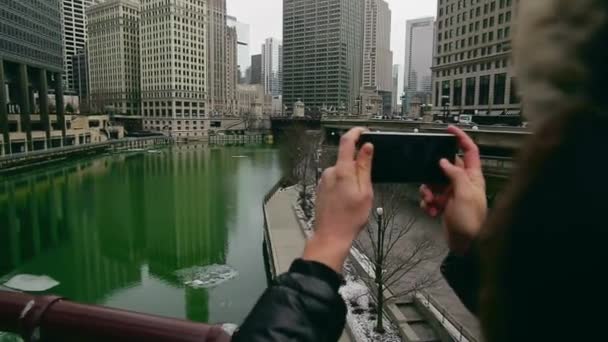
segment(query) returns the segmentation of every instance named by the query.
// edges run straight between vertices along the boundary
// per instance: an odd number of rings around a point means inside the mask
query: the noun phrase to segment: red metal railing
[[[0,291],[0,331],[16,333],[22,336],[25,341],[135,341],[158,342],[170,341],[175,342],[223,342],[231,340],[230,336],[223,331],[220,326],[214,326],[120,310],[97,306],[79,304],[53,296],[38,297],[22,293]]]

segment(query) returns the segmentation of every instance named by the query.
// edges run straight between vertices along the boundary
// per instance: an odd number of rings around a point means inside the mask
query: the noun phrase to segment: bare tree
[[[433,286],[440,279],[435,272],[429,272],[427,268],[443,251],[436,245],[433,238],[415,229],[416,217],[403,217],[401,210],[407,198],[407,185],[375,185],[375,203],[366,231],[355,243],[355,247],[369,259],[373,267],[373,275],[363,271],[362,279],[370,288],[376,290],[377,304],[377,322],[375,330],[379,333],[384,333],[383,322],[383,313],[386,302],[397,298],[401,298]],[[386,297],[385,289],[395,289],[399,283],[400,290]]]
[[[315,184],[315,174],[317,171],[319,160],[320,137],[318,132],[307,130],[305,126],[296,124],[285,132],[282,150],[283,160],[286,172],[286,176],[289,183],[299,185],[300,189],[299,194],[299,199],[303,211],[307,218],[312,217],[312,205],[310,202],[310,187]]]

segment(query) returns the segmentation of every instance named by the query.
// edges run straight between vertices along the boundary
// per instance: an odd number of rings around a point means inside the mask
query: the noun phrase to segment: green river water
[[[281,177],[279,154],[275,149],[263,147],[209,147],[192,145],[163,149],[159,151],[109,155],[87,160],[69,162],[19,174],[0,178],[0,283],[16,274],[47,275],[61,283],[49,291],[79,302],[97,304],[201,322],[221,323],[228,322],[239,324],[267,285],[262,252],[263,222],[261,203],[264,195]],[[239,275],[212,288],[187,287],[175,272],[181,269],[215,264],[231,266]]]

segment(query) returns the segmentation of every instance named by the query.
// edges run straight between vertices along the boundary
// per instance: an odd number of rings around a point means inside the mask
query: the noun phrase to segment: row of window
[[[437,41],[447,40],[464,35],[468,32],[469,33],[478,32],[482,29],[492,28],[496,25],[510,24],[511,20],[511,11],[502,14],[474,22],[457,27],[456,26],[456,30],[452,29],[447,29],[443,31],[439,30],[437,36]]]
[[[440,18],[454,13],[467,8],[467,0],[461,0],[455,1],[449,4],[449,0],[439,0],[439,6],[438,17]],[[493,1],[483,4],[483,15],[494,11],[498,8],[499,9],[509,8],[512,4],[512,0],[500,0],[496,1]],[[473,15],[480,16],[481,14],[482,7],[480,4],[482,0],[468,0],[468,6],[475,7],[473,6],[480,5],[475,8],[471,9],[470,13],[472,19]],[[445,7],[443,6],[445,1]]]
[[[485,75],[477,77],[471,77],[464,79],[460,79],[439,81],[435,83],[435,107],[449,107],[499,105],[505,105],[508,91],[509,104],[519,104],[519,100],[516,86],[516,80],[512,77],[509,81],[509,86],[507,89],[507,74],[505,73],[490,75]],[[491,85],[493,77],[493,92],[491,95]]]

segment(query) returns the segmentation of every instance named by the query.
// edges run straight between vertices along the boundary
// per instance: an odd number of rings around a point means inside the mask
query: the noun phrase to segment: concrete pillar
[[[55,83],[55,93],[56,107],[57,121],[62,131],[62,146],[66,146],[66,133],[64,107],[63,92],[62,77],[61,73],[54,73]]]
[[[48,149],[51,145],[51,127],[49,114],[48,107],[48,94],[47,73],[45,69],[39,69],[39,95],[40,113],[41,121],[45,130],[46,136],[46,145]]]
[[[5,154],[10,154],[10,136],[8,124],[8,118],[7,99],[5,89],[4,64],[3,60],[0,58],[0,130],[2,133],[4,144],[4,148]]]
[[[26,148],[27,151],[33,151],[33,144],[31,132],[30,116],[31,112],[30,104],[29,91],[29,84],[27,68],[27,64],[18,64],[18,82],[19,96],[20,114],[22,129],[26,134],[27,139]]]

